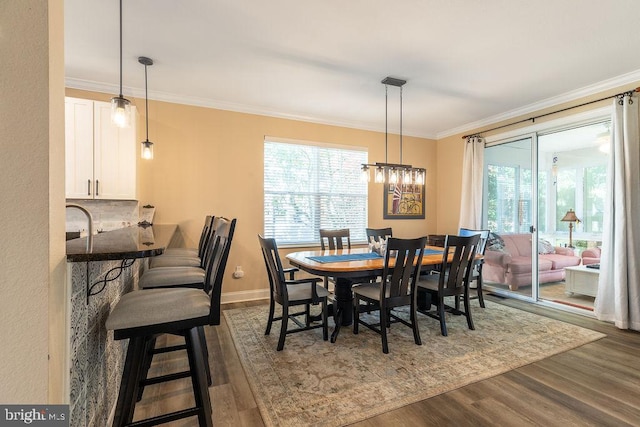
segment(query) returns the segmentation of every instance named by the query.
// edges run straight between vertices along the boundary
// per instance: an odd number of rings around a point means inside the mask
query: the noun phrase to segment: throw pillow
[[[538,246],[538,250],[539,254],[551,254],[555,253],[555,249],[553,245],[548,241],[544,239],[539,239]]]
[[[495,251],[506,252],[505,249],[505,244],[503,240],[499,235],[492,232],[491,232],[488,237],[486,249],[489,250]]]

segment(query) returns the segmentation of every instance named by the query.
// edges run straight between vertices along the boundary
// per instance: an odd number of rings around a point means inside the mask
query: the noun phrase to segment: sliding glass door
[[[547,133],[540,133],[538,139],[539,215],[538,228],[541,245],[539,249],[541,262],[549,260],[554,262],[555,271],[541,273],[539,279],[539,299],[586,310],[592,310],[596,294],[599,271],[594,264],[599,261],[606,187],[610,120]]]
[[[487,249],[488,253],[483,270],[484,283],[495,292],[507,294],[518,298],[529,299],[536,298],[534,283],[537,279],[535,266],[538,260],[531,256],[533,252],[532,235],[537,218],[536,211],[536,198],[532,196],[537,192],[534,170],[533,148],[536,138],[534,134],[502,141],[485,148],[484,200],[483,223],[492,232]]]
[[[542,301],[569,309],[592,310],[597,290],[599,272],[597,266],[600,256],[606,186],[610,120],[606,116],[598,120],[558,126],[548,130],[540,129],[533,133],[490,142],[485,149],[483,224],[492,232],[487,248],[483,276],[486,287],[495,293],[533,301]]]

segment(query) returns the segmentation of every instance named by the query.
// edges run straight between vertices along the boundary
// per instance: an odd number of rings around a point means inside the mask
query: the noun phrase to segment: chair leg
[[[483,291],[482,287],[483,283],[482,279],[482,275],[481,271],[476,280],[477,292],[477,294],[479,302],[481,308],[485,308],[485,305],[483,297]]]
[[[265,335],[269,335],[270,333],[271,328],[274,316],[275,307],[275,303],[273,297],[274,296],[271,296],[270,301],[269,313],[267,325],[265,333]]]
[[[356,295],[354,295],[353,304],[353,333],[358,335],[359,331],[359,316],[360,312],[359,309],[359,300]]]
[[[153,353],[155,346],[156,342],[156,338],[152,338],[146,341],[145,349],[143,354],[144,360],[142,365],[142,369],[140,374],[139,381],[140,382],[144,381],[148,376],[148,374],[153,358]],[[138,403],[141,399],[144,391],[144,387],[141,383],[138,388],[137,399]]]
[[[310,304],[307,303],[305,306],[305,323],[306,327],[309,327],[311,323]]]
[[[201,339],[197,328],[192,328],[187,334],[185,338],[187,343],[187,351],[191,373],[192,382],[194,393],[195,404],[198,409],[198,418],[200,426],[213,427],[212,416],[212,410],[207,382],[204,355],[205,351],[201,346]]]
[[[207,382],[208,386],[212,386],[212,379],[210,366],[209,361],[209,355],[204,326],[201,326],[197,328],[198,330],[198,335],[200,339],[201,346],[203,350],[203,356],[205,363],[205,367]]]
[[[277,351],[281,351],[284,347],[285,340],[287,331],[287,327],[289,318],[288,304],[284,303],[282,307],[282,318],[281,329],[277,347]]]
[[[464,313],[467,320],[468,325],[468,329],[475,330],[470,309],[470,301],[468,289],[467,289],[464,294],[464,303],[465,313]]]
[[[382,341],[382,345],[383,353],[387,354],[389,353],[387,335],[388,313],[387,307],[380,307],[379,316],[380,314],[380,329]]]
[[[124,426],[132,421],[134,413],[135,403],[140,380],[140,375],[143,370],[144,354],[147,345],[145,337],[130,338],[128,347],[116,407],[113,426],[118,427]]]
[[[415,298],[411,305],[410,321],[411,321],[414,337],[415,344],[420,345],[422,345],[417,319],[417,311],[416,307]]]
[[[443,297],[439,297],[438,306],[438,315],[440,322],[441,330],[441,334],[444,336],[448,336],[447,331],[445,319],[445,308],[444,299]]]
[[[324,298],[323,302],[322,303],[322,314],[323,336],[323,340],[326,341],[328,340],[328,315],[327,298]]]

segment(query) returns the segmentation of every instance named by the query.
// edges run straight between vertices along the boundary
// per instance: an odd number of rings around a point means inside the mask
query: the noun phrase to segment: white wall
[[[48,359],[50,344],[50,321],[56,323],[61,315],[50,314],[49,306],[64,288],[65,273],[64,222],[64,132],[63,0],[0,1],[0,100],[0,242],[0,403],[43,403],[60,401],[59,380],[53,379],[54,388],[49,387],[50,376],[60,378],[60,371],[50,372]],[[54,340],[54,347],[63,348],[59,336]]]

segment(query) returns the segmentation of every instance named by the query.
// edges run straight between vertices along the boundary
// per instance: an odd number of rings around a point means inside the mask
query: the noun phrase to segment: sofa
[[[582,265],[588,265],[600,263],[601,250],[598,246],[593,248],[589,248],[583,251],[581,255],[582,259]]]
[[[516,290],[522,286],[530,286],[532,282],[532,263],[531,234],[505,234],[499,235],[491,233],[485,253],[483,271],[483,280],[500,284],[508,285],[510,290]],[[564,247],[553,246],[545,240],[540,239],[538,246],[539,255],[538,259],[539,283],[546,283],[565,280],[565,267],[576,266],[580,264],[581,258],[575,255],[573,249]]]

